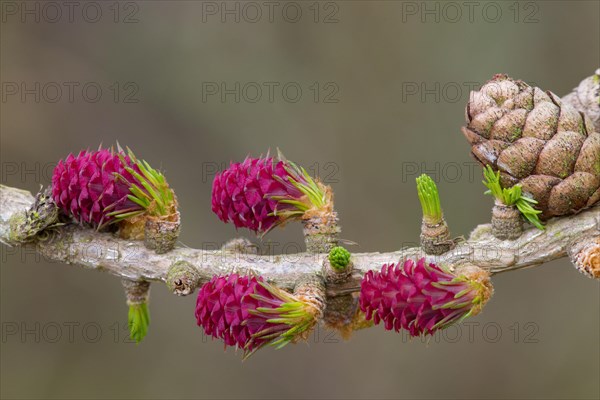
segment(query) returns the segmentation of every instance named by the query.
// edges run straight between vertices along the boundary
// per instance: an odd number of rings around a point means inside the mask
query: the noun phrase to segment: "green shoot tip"
[[[423,217],[427,223],[436,224],[442,221],[443,217],[439,195],[437,187],[432,178],[425,174],[423,174],[416,179],[418,195],[421,205],[423,213]]]

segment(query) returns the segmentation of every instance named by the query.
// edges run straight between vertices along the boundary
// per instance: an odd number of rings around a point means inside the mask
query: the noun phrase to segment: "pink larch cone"
[[[263,235],[276,226],[292,219],[300,219],[306,211],[320,207],[327,203],[331,203],[330,195],[325,187],[311,178],[305,170],[286,160],[276,160],[271,157],[265,158],[248,158],[241,163],[231,163],[229,168],[217,174],[214,179],[212,190],[212,210],[224,223],[232,222],[238,228],[243,227]]]
[[[82,151],[77,156],[69,155],[65,160],[61,160],[54,170],[52,180],[52,195],[55,202],[62,211],[80,223],[99,228],[112,223],[119,222],[119,236],[128,239],[145,239],[145,244],[159,253],[163,253],[173,248],[179,234],[180,221],[175,194],[166,181],[162,173],[152,168],[147,162],[137,159],[131,150],[123,151],[119,148],[116,152],[111,149],[100,149],[94,152]]]
[[[206,334],[223,340],[225,345],[243,349],[246,357],[267,344],[271,344],[280,347],[305,337],[316,322],[317,311],[311,303],[266,283],[261,277],[231,274],[226,276],[216,276],[202,286],[198,294],[195,313],[197,324],[203,328]]]
[[[437,330],[460,321],[467,316],[477,314],[491,295],[491,287],[487,273],[476,267],[477,272],[469,271],[468,276],[461,274],[454,274],[432,263],[427,263],[422,257],[417,263],[410,259],[401,264],[385,264],[380,272],[368,271],[361,284],[360,301],[360,308],[366,315],[366,319],[378,324],[383,321],[385,329],[398,331],[403,328],[413,336],[433,334]]]
[[[59,161],[53,172],[52,181],[52,192],[55,203],[62,209],[64,213],[71,216],[79,222],[96,226],[101,226],[114,221],[114,216],[105,211],[110,206],[112,211],[132,212],[143,208],[126,197],[130,194],[130,185],[123,180],[116,179],[115,173],[125,177],[127,181],[139,183],[125,168],[131,167],[139,173],[138,167],[132,163],[129,157],[120,158],[119,154],[107,149],[101,149],[93,152],[82,151],[76,156],[70,155],[64,160]]]

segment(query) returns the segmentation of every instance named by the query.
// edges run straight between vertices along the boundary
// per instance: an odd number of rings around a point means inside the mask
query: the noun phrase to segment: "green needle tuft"
[[[125,168],[141,185],[141,187],[135,183],[126,181],[128,180],[120,174],[115,173],[116,178],[128,183],[131,194],[128,195],[128,199],[140,206],[143,210],[138,210],[128,213],[124,213],[123,210],[115,211],[107,214],[114,217],[117,221],[145,213],[152,216],[168,216],[174,212],[175,202],[174,194],[172,190],[169,186],[163,174],[159,171],[152,168],[146,161],[137,159],[131,149],[127,148],[127,155],[133,164],[138,168],[140,172],[138,172],[133,168],[126,166]],[[124,165],[127,165],[122,149],[119,146],[120,155]]]
[[[416,177],[417,188],[419,199],[422,207],[423,217],[427,223],[433,224],[437,224],[441,222],[443,218],[438,190],[436,185],[432,178],[425,174],[423,174],[417,178]]]
[[[133,304],[129,306],[128,321],[128,325],[131,339],[139,344],[147,334],[150,321],[149,317],[149,313],[147,303],[143,303],[139,304]]]
[[[537,201],[523,194],[521,186],[517,184],[508,189],[500,187],[500,171],[494,172],[492,168],[488,165],[484,169],[484,175],[485,179],[483,183],[489,190],[484,193],[487,194],[491,194],[499,201],[508,206],[516,206],[523,216],[538,229],[542,230],[546,229],[538,217],[543,212],[535,209],[533,205],[537,204]]]

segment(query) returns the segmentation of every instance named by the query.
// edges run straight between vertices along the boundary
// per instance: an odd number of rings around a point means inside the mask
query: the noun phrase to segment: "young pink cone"
[[[488,274],[478,268],[465,270],[469,276],[461,274],[454,274],[432,263],[427,263],[422,257],[417,263],[410,259],[401,264],[385,264],[379,272],[369,271],[362,279],[360,297],[360,308],[366,315],[367,321],[372,319],[376,325],[382,320],[386,330],[408,330],[411,336],[430,335],[436,331],[459,321],[468,316],[477,314],[491,295],[491,287]]]
[[[66,214],[71,216],[80,223],[97,227],[145,214],[159,216],[168,215],[176,211],[176,202],[172,191],[161,173],[153,169],[144,161],[137,160],[130,150],[126,153],[121,150],[116,152],[111,149],[99,149],[97,152],[82,151],[76,156],[70,155],[64,160],[59,161],[53,172],[52,181],[52,195],[55,202]]]
[[[115,219],[103,210],[112,207],[114,211],[127,210],[138,210],[142,208],[126,197],[130,194],[129,186],[126,182],[115,178],[115,173],[125,177],[130,182],[136,182],[135,178],[127,171],[125,167],[137,168],[127,156],[122,160],[117,153],[107,149],[100,149],[94,152],[82,151],[76,156],[70,155],[64,160],[59,161],[53,172],[52,183],[52,192],[55,203],[67,214],[71,216],[81,223],[85,223],[95,226],[100,226],[111,222]]]
[[[261,277],[231,274],[226,276],[216,276],[202,286],[198,294],[195,313],[197,324],[203,328],[206,334],[223,340],[225,345],[243,349],[245,358],[265,345],[274,345],[279,348],[306,336],[316,322],[317,309],[311,303],[266,283]]]
[[[241,163],[231,163],[229,168],[217,174],[214,179],[212,190],[212,210],[224,223],[233,222],[237,228],[243,227],[263,235],[278,225],[294,219],[301,219],[307,211],[330,206],[331,202],[330,190],[320,183],[313,180],[305,170],[286,160],[276,160],[270,156],[266,158],[247,158]]]

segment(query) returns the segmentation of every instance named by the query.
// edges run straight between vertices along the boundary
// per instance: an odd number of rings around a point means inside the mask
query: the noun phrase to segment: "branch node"
[[[185,296],[194,292],[194,290],[200,286],[201,277],[197,269],[190,263],[183,260],[179,260],[172,264],[169,268],[167,273],[166,282],[168,289],[178,296]]]
[[[131,306],[132,305],[144,304],[148,302],[149,296],[150,286],[150,282],[144,281],[139,281],[127,279],[122,279],[121,281],[124,288],[125,289],[127,304]]]
[[[148,217],[145,222],[144,233],[144,243],[146,247],[153,250],[158,254],[163,254],[172,250],[175,246],[179,237],[181,224],[180,218],[180,214],[177,210],[169,219],[163,219],[159,217]]]
[[[37,236],[41,234],[47,228],[59,225],[59,211],[52,198],[51,187],[49,186],[45,189],[40,189],[35,198],[34,202],[28,210],[19,212],[13,214],[9,221],[9,234],[8,241],[13,244],[21,244],[31,241]]]
[[[326,282],[329,284],[341,284],[347,282],[352,275],[354,268],[351,258],[351,254],[344,247],[336,246],[330,250],[328,257],[324,258],[322,272]]]
[[[571,242],[568,249],[569,258],[577,270],[588,277],[596,279],[600,279],[600,235],[578,238]]]

